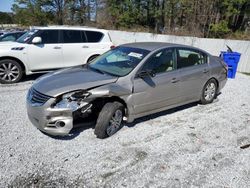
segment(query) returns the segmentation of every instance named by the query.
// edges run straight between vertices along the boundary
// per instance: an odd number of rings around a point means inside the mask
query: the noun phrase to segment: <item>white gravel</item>
[[[62,139],[57,139],[46,136],[36,129],[29,121],[26,114],[25,97],[28,89],[31,85],[32,80],[13,85],[0,85],[0,187],[55,187],[59,186],[67,187],[158,187],[250,187],[250,147],[243,150],[239,147],[250,143],[250,76],[238,73],[236,80],[229,80],[218,99],[212,104],[206,106],[194,104],[139,119],[135,123],[125,127],[115,135],[105,140],[96,139],[92,128],[77,130],[73,136]]]

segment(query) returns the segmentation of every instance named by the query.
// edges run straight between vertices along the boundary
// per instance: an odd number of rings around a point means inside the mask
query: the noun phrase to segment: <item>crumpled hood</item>
[[[79,67],[75,67],[64,69],[59,70],[55,72],[49,73],[37,79],[33,85],[34,89],[44,94],[54,97],[56,97],[62,94],[73,91],[81,89],[86,90],[90,88],[96,87],[107,84],[111,83],[116,82],[118,78],[113,76],[108,75],[99,73],[82,67],[83,66],[77,66]]]

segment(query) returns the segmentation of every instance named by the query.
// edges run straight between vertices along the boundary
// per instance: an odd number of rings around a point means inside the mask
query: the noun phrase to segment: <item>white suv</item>
[[[19,38],[16,42],[4,42],[0,43],[0,83],[6,84],[7,83],[14,83],[19,81],[24,74],[29,75],[31,74],[45,72],[56,69],[73,66],[84,64],[90,61],[99,55],[111,49],[114,46],[107,30],[89,28],[79,27],[54,26],[52,27],[39,27],[32,29]]]

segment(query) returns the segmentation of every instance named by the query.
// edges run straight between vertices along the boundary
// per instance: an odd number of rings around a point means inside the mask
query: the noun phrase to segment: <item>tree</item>
[[[182,34],[203,37],[226,37],[233,33],[249,31],[250,5],[250,0],[15,0],[13,7],[15,22],[25,25],[67,24],[72,25],[78,25],[93,24],[106,28],[122,28],[126,29],[141,28],[157,33]]]
[[[12,15],[10,13],[0,12],[0,24],[12,24],[13,22]]]
[[[49,23],[51,16],[49,13],[44,10],[43,9],[44,6],[48,5],[48,1],[42,0],[15,0],[15,2],[13,6],[12,7],[12,11],[14,12],[15,16],[14,18],[16,23],[24,25],[45,25]]]

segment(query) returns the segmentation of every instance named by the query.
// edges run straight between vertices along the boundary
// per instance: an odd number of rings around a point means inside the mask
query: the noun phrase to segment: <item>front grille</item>
[[[28,93],[27,98],[27,99],[32,105],[37,106],[41,106],[47,102],[51,97],[47,95],[41,93],[36,90],[32,87],[31,87]]]

